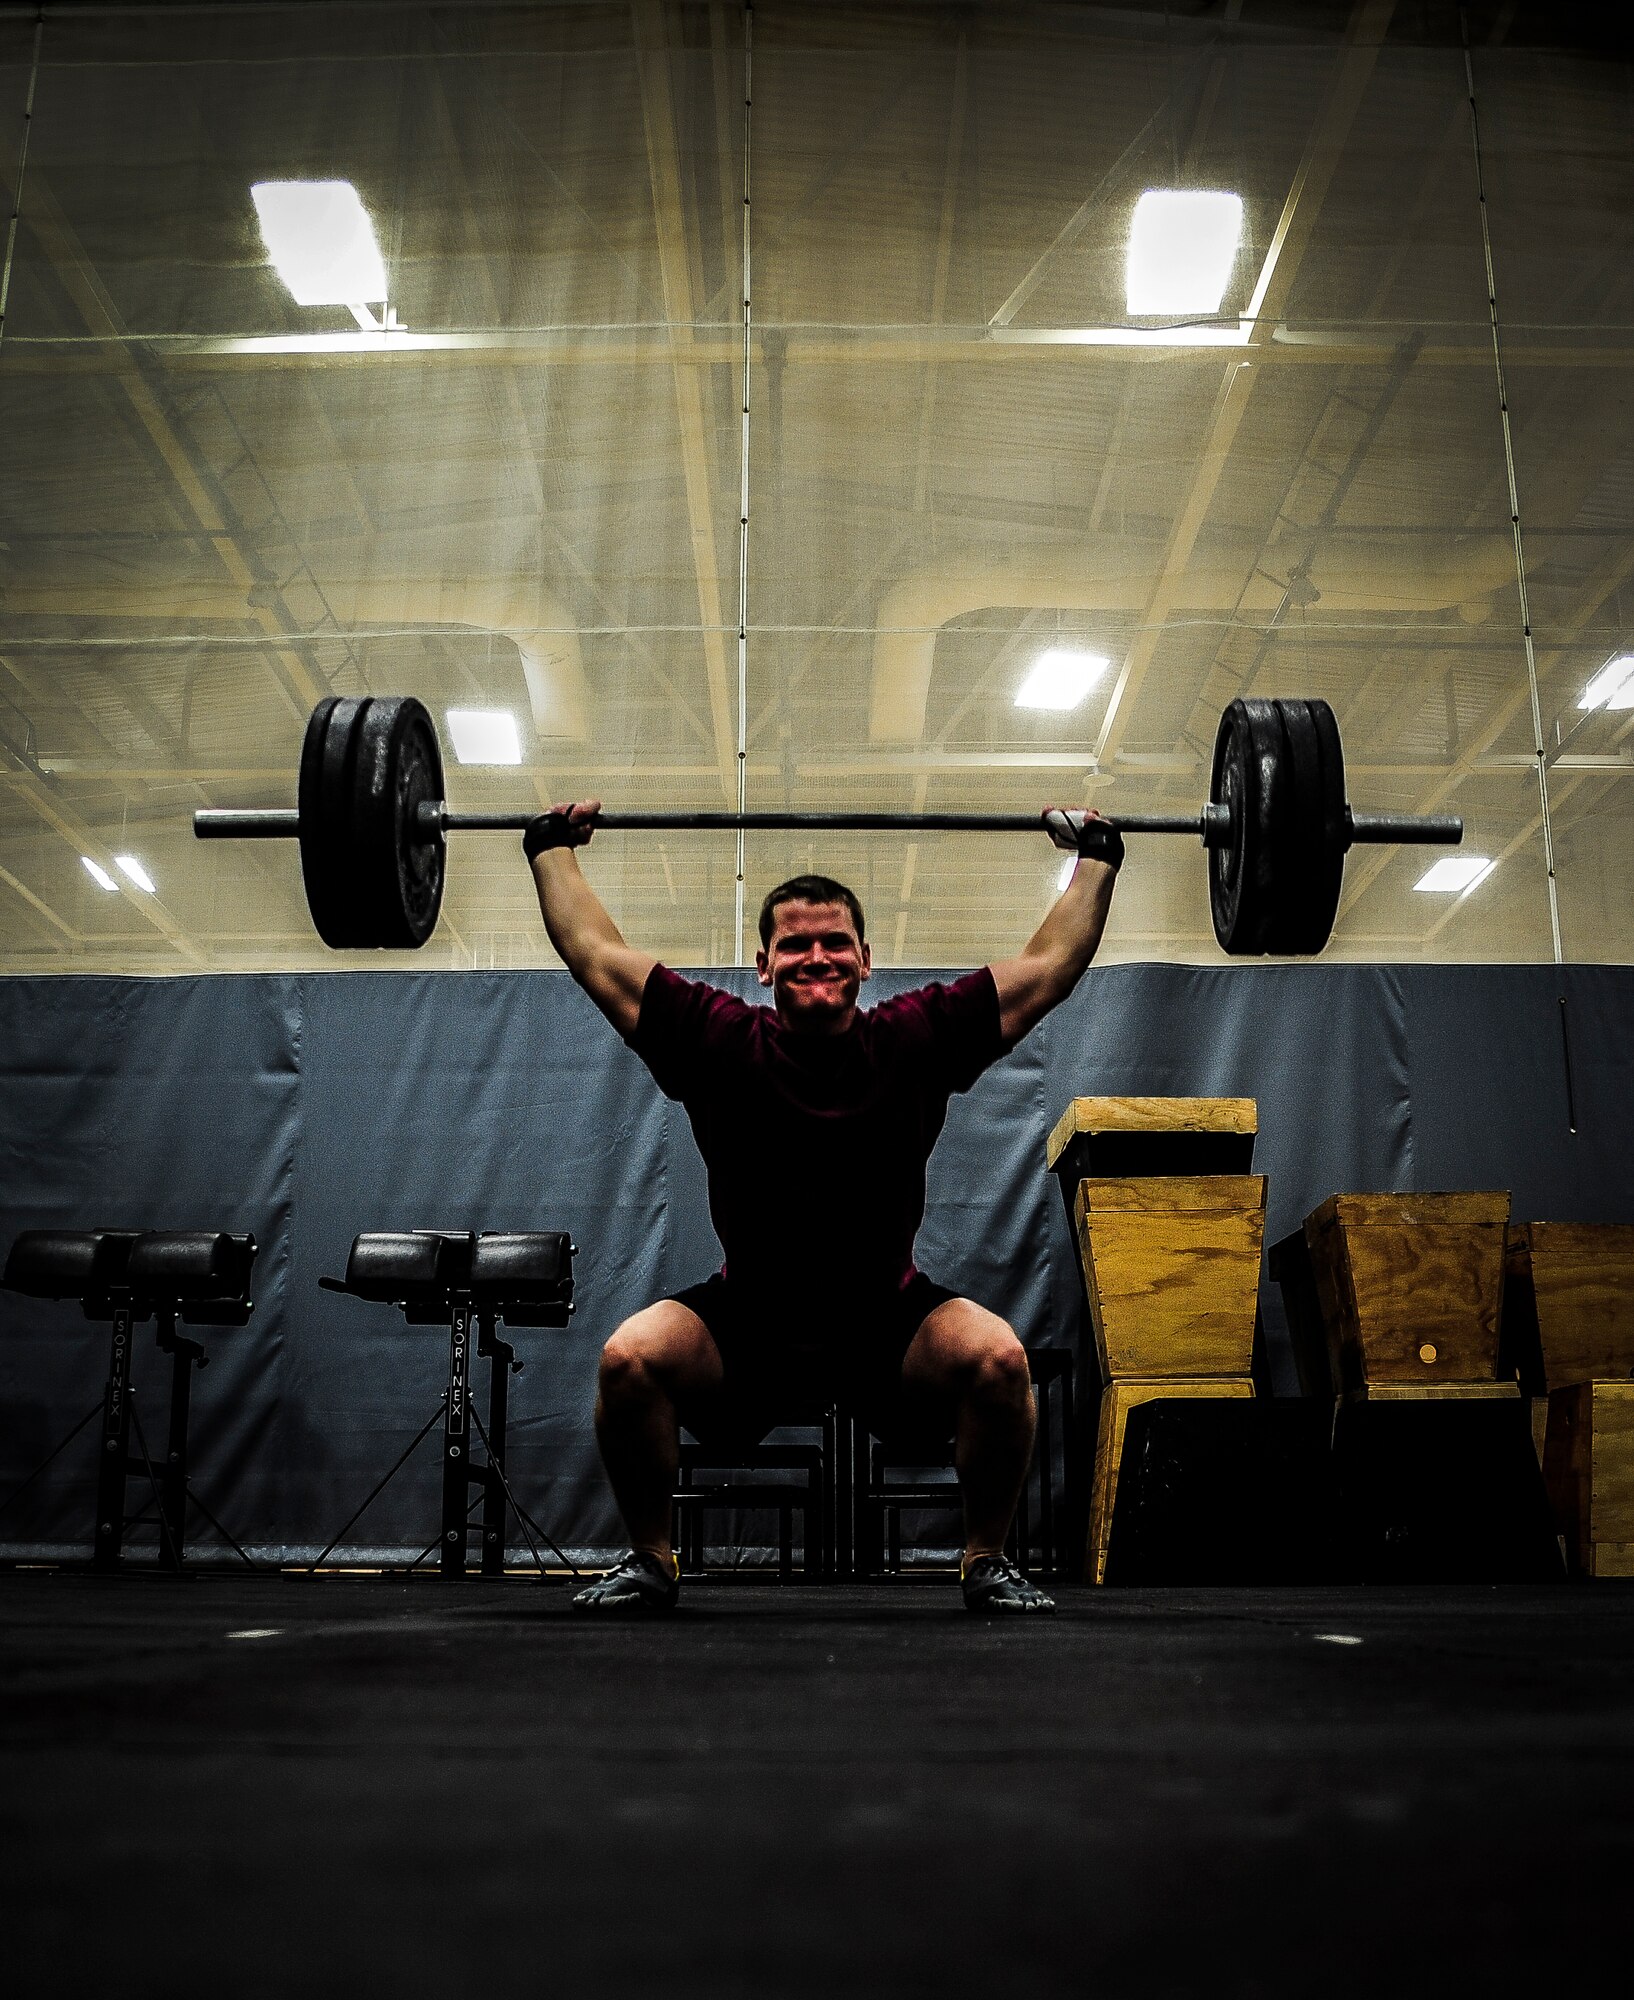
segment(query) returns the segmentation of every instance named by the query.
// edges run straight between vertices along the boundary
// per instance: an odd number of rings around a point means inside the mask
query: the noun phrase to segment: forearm
[[[1017,1042],[1052,1008],[1067,997],[1093,959],[1105,927],[1116,879],[1116,869],[1103,861],[1081,858],[1067,887],[1018,956],[991,966],[999,1000],[1001,1033],[1007,1044]]]
[[[1019,956],[1039,968],[1039,977],[1051,991],[1050,1005],[1069,994],[1093,959],[1104,932],[1116,881],[1116,869],[1090,858],[1079,861],[1069,882]]]
[[[533,859],[531,867],[547,936],[566,966],[582,984],[589,969],[602,954],[626,947],[624,938],[580,868],[573,848],[561,847],[544,850]]]

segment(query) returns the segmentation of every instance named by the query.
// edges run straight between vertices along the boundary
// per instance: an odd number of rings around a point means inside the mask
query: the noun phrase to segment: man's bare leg
[[[911,1399],[950,1409],[954,1418],[955,1462],[964,1504],[966,1561],[1002,1551],[1031,1461],[1035,1421],[1035,1407],[1026,1352],[1009,1323],[966,1298],[946,1300],[926,1317],[908,1348],[903,1365],[904,1392]]]
[[[688,1308],[671,1299],[654,1304],[622,1323],[605,1345],[601,1359],[595,1421],[599,1449],[634,1548],[651,1553],[672,1568],[671,1500],[679,1459],[677,1405],[705,1399],[724,1385],[721,1358],[704,1322]]]

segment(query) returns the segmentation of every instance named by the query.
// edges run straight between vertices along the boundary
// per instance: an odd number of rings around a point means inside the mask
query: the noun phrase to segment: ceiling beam
[[[95,861],[114,882],[118,894],[193,968],[203,968],[210,961],[158,897],[140,891],[127,881],[114,858],[113,852],[67,800],[61,798],[52,779],[39,776],[20,762],[8,775],[10,792],[22,798],[51,830],[70,846],[76,855]]]
[[[714,744],[723,795],[729,807],[736,799],[735,701],[731,688],[714,511],[718,488],[713,469],[701,371],[693,364],[694,304],[679,143],[672,90],[668,25],[663,0],[634,0],[632,11],[654,217],[675,390],[680,449]]]
[[[1515,717],[1530,706],[1530,690],[1524,677],[1494,704],[1466,736],[1456,756],[1444,773],[1421,794],[1410,809],[1417,814],[1433,813],[1447,801],[1465,778],[1473,774]],[[1611,596],[1634,574],[1634,540],[1616,549],[1586,587],[1574,613],[1561,629],[1558,642],[1537,657],[1540,688],[1559,673],[1571,644]],[[1389,863],[1390,849],[1378,849],[1348,873],[1337,916],[1342,920],[1361,900]],[[1537,758],[1528,754],[1524,759],[1535,775]]]
[[[639,368],[662,364],[699,370],[741,364],[742,336],[713,327],[679,343],[666,328],[526,327],[385,335],[335,333],[267,336],[131,335],[118,339],[7,334],[7,375],[122,376],[133,351],[165,374],[208,376],[218,373],[375,369],[386,355],[396,371],[412,369],[421,354],[438,368],[537,366]],[[1399,349],[1399,338],[1362,322],[1316,327],[1281,321],[1258,328],[1234,319],[1154,332],[1121,324],[998,329],[952,321],[936,328],[757,323],[756,360],[769,333],[785,343],[784,360],[794,366],[844,367],[923,363],[993,365],[1056,361],[1081,349],[1119,350],[1153,365],[1217,368],[1220,355],[1247,352],[1262,367],[1386,366]],[[1634,345],[1622,328],[1592,327],[1575,338],[1555,338],[1547,328],[1505,344],[1511,364],[1555,371],[1626,373],[1634,368]],[[1491,370],[1491,346],[1472,325],[1470,339],[1427,340],[1418,357],[1422,367]]]
[[[8,869],[0,864],[0,881],[28,906],[38,917],[42,918],[73,946],[82,947],[86,941],[83,935],[75,930],[48,904],[33,890]]]
[[[964,152],[969,90],[968,37],[961,30],[956,43],[938,225],[933,264],[929,322],[938,326],[945,316],[953,243],[959,176]],[[915,454],[912,510],[922,514],[928,501],[937,391],[937,362],[926,363]]]
[[[113,374],[155,451],[171,475],[186,511],[199,526],[228,577],[246,593],[248,618],[277,643],[287,636],[274,606],[267,600],[262,578],[240,548],[208,476],[200,473],[194,454],[137,360],[137,348],[43,175],[37,173],[30,178],[27,223],[62,286],[94,338],[113,344],[117,354]],[[269,655],[279,670],[274,676],[295,713],[304,716],[329,687],[320,682],[298,648],[276,643]]]
[[[1248,325],[1247,354],[1227,364],[1187,496],[1177,512],[1164,558],[1137,632],[1113,684],[1094,747],[1097,762],[1114,756],[1129,726],[1133,711],[1236,439],[1257,377],[1253,371],[1262,351],[1271,346],[1350,130],[1375,67],[1396,0],[1357,0],[1327,96],[1314,123],[1244,316]]]

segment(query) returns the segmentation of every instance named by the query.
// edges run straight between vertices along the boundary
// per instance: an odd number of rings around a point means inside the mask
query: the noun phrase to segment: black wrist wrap
[[[528,823],[523,833],[522,846],[525,857],[531,862],[540,852],[550,849],[581,844],[576,830],[571,824],[568,808],[560,807],[535,816]]]
[[[1117,826],[1104,820],[1091,818],[1085,820],[1078,834],[1077,851],[1080,858],[1089,858],[1105,863],[1116,872],[1122,865],[1125,853],[1123,837]]]

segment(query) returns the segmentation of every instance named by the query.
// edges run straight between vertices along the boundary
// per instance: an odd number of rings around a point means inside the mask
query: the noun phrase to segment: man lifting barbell
[[[1331,935],[1352,844],[1461,840],[1459,819],[1358,812],[1348,803],[1338,723],[1324,700],[1236,697],[1219,720],[1207,802],[1195,813],[1048,814],[1050,837],[1088,859],[1020,957],[859,1014],[855,1002],[869,966],[861,906],[828,878],[801,878],[768,898],[757,965],[776,1005],[762,1010],[672,974],[626,944],[571,859],[594,830],[863,829],[1037,833],[1034,817],[994,812],[601,810],[595,802],[536,816],[457,810],[444,799],[438,735],[428,710],[412,697],[328,697],[313,710],[303,740],[296,809],[202,810],[193,817],[199,837],[298,839],[309,907],[321,938],[336,949],[416,949],[432,936],[442,903],[448,833],[523,829],[548,930],[571,971],[689,1113],[709,1171],[712,1212],[728,1256],[724,1273],[625,1322],[604,1356],[597,1430],[634,1547],[613,1575],[576,1600],[593,1609],[667,1608],[676,1595],[668,1516],[677,1418],[764,1433],[780,1396],[843,1379],[881,1419],[938,1413],[953,1432],[966,1509],[965,1598],[975,1609],[1050,1609],[1000,1555],[1030,1452],[1033,1407],[1021,1347],[1004,1322],[914,1272],[911,1249],[925,1200],[924,1170],[952,1092],[966,1087],[1072,988],[1097,948],[1126,831],[1194,836],[1206,850],[1210,912],[1218,942],[1233,956],[1319,953]]]
[[[872,972],[863,912],[852,891],[822,875],[800,876],[770,891],[761,910],[757,975],[774,999],[766,1009],[677,974],[625,940],[579,868],[573,849],[590,841],[599,801],[538,815],[523,836],[547,931],[572,976],[688,1115],[707,1168],[711,1216],[726,1256],[723,1271],[626,1319],[603,1348],[595,1420],[599,1445],[632,1545],[620,1564],[573,1600],[582,1610],[615,1613],[667,1612],[679,1595],[670,1517],[681,1424],[706,1444],[752,1444],[795,1409],[843,1395],[876,1430],[952,1437],[964,1510],[963,1601],[971,1611],[1012,1614],[1055,1608],[1002,1553],[1031,1457],[1035,1412],[1025,1349],[1004,1319],[915,1269],[912,1250],[926,1201],[926,1165],[953,1093],[965,1090],[1072,990],[1099,946],[1124,846],[1116,828],[1093,813],[1050,811],[1044,823],[1055,844],[1081,857],[1066,888],[1020,955],[859,1011],[859,988]]]

